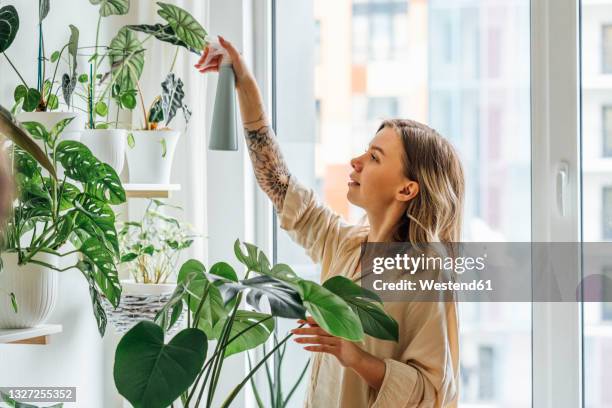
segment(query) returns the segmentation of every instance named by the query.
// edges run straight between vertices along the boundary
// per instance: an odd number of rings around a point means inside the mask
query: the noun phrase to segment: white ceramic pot
[[[180,132],[169,130],[148,130],[146,131],[133,131],[134,145],[126,148],[128,166],[129,168],[129,179],[130,183],[146,184],[169,184],[173,159]]]
[[[81,132],[81,142],[89,148],[97,159],[104,163],[109,164],[119,175],[124,167],[127,131],[122,129],[86,129]]]
[[[121,280],[122,291],[122,295],[133,295],[142,296],[155,295],[155,296],[162,295],[172,294],[176,287],[176,282],[169,282],[165,283],[153,284],[138,283],[131,279]]]
[[[0,328],[7,329],[30,328],[45,322],[55,308],[58,291],[58,272],[50,268],[36,264],[30,263],[21,266],[17,264],[17,253],[6,253],[1,254],[3,269],[0,273]],[[51,265],[56,266],[58,261],[57,257],[51,254],[41,253],[34,258]],[[13,310],[10,293],[14,293],[18,307],[17,313]]]

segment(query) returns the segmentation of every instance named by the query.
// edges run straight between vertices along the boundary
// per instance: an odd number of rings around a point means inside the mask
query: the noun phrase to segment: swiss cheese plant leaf
[[[369,335],[380,339],[398,341],[399,337],[399,329],[398,324],[393,318],[386,314],[382,306],[379,296],[373,292],[361,287],[354,282],[342,276],[335,276],[326,281],[322,286],[340,297],[347,302],[347,303],[359,317],[365,333]]]
[[[96,266],[95,280],[98,286],[113,306],[117,307],[119,303],[121,294],[121,287],[114,259],[112,253],[104,244],[94,237],[90,237],[83,242],[79,248],[80,252],[90,260]]]

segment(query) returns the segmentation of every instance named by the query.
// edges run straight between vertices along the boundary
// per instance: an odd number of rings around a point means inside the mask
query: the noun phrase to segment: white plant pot
[[[30,328],[45,322],[55,308],[58,291],[58,272],[50,268],[36,264],[30,263],[19,266],[17,262],[17,254],[4,252],[1,256],[3,264],[3,269],[0,273],[0,328],[7,329]],[[51,265],[57,266],[58,259],[53,254],[40,253],[34,258]],[[15,293],[18,309],[17,313],[13,310],[10,293]]]
[[[133,131],[134,144],[133,147],[128,146],[126,149],[130,183],[145,184],[169,184],[173,159],[180,132],[169,130],[155,130],[147,131]]]
[[[134,282],[132,279],[121,280],[122,290],[122,294],[120,304],[115,310],[106,299],[103,304],[109,320],[113,325],[118,333],[123,333],[127,331],[140,321],[144,320],[153,321],[156,315],[169,300],[176,287],[176,283],[148,284]],[[184,318],[184,311],[175,324],[169,332],[171,334],[175,333],[183,326]]]
[[[104,163],[109,164],[119,175],[124,167],[127,131],[122,129],[88,129],[81,132],[81,142],[89,148],[97,159]]]

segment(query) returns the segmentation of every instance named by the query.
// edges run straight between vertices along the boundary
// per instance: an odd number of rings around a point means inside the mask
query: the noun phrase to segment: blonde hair
[[[404,162],[403,171],[405,176],[419,184],[419,192],[415,198],[408,202],[406,213],[398,222],[393,233],[393,240],[397,242],[409,242],[413,245],[435,242],[460,242],[464,194],[464,175],[462,166],[457,153],[453,146],[435,130],[414,120],[392,119],[383,121],[378,131],[386,127],[394,129],[401,138],[404,149]]]

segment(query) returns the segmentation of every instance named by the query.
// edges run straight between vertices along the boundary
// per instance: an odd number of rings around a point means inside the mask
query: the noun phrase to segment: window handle
[[[565,162],[561,162],[559,168],[557,172],[556,182],[557,186],[556,190],[557,194],[557,205],[559,212],[562,217],[566,216],[567,212],[567,190],[569,174],[569,165]]]

